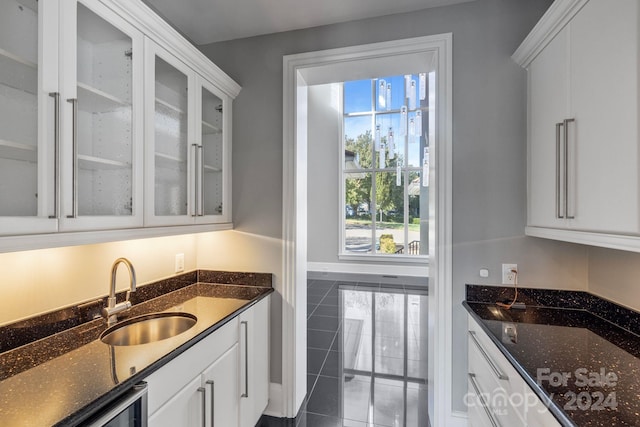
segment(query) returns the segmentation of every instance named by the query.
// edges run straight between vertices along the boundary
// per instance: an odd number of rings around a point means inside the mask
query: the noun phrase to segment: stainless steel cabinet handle
[[[565,119],[563,123],[564,129],[565,156],[564,161],[565,159],[565,197],[564,204],[565,214],[567,219],[574,219],[576,215],[569,215],[569,175],[568,171],[569,159],[569,148],[568,150],[569,142],[569,123],[575,122],[575,119]]]
[[[215,382],[212,380],[207,380],[205,384],[210,385],[211,389],[211,400],[210,398],[211,406],[211,427],[215,427],[215,404],[214,406],[215,398]]]
[[[198,198],[199,190],[198,192],[199,185],[197,173],[195,173],[193,178],[194,180],[194,197],[193,199],[194,203],[192,213],[192,217],[198,216]],[[193,153],[193,159],[195,167],[195,170],[197,170],[198,160],[198,145],[194,143],[191,145]]]
[[[565,218],[561,211],[561,195],[561,173],[560,169],[561,143],[560,139],[561,137],[561,128],[563,127],[563,123],[556,123],[556,187],[556,214],[557,218]]]
[[[485,401],[484,396],[480,390],[475,378],[475,374],[469,372],[468,377],[471,384],[477,397],[482,403],[482,405],[493,427],[501,427],[500,423],[496,420],[492,412]]]
[[[249,384],[249,374],[248,359],[249,355],[248,346],[248,332],[249,334],[248,325],[248,321],[241,321],[241,325],[245,326],[245,363],[245,392],[240,396],[245,398],[249,397],[249,392],[248,388]]]
[[[56,92],[53,92],[48,95],[54,98],[54,214],[48,217],[51,218],[59,218],[60,214],[60,122],[59,124],[60,116],[60,93]]]
[[[78,174],[78,157],[77,134],[78,103],[78,98],[73,99],[67,99],[67,102],[72,103],[72,154],[73,158],[72,179],[72,214],[66,216],[69,218],[76,218],[78,213],[77,194],[77,190],[78,184],[77,180]]]
[[[469,335],[476,346],[482,355],[488,363],[496,376],[501,380],[509,380],[509,377],[500,370],[484,349],[478,340],[475,331],[469,331]]]
[[[200,393],[201,393],[202,415],[202,427],[206,427],[206,390],[204,387],[200,387],[196,390]]]
[[[199,156],[198,155],[199,161],[199,175],[200,173],[199,180],[199,195],[198,216],[204,216],[204,200],[205,202],[204,195],[204,165],[203,146],[199,144],[198,148]]]

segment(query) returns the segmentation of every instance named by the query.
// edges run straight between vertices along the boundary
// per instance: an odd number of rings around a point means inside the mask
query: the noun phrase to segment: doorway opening
[[[452,34],[432,36],[293,55],[284,56],[283,107],[283,369],[282,399],[284,417],[294,418],[307,393],[306,376],[307,372],[306,347],[307,293],[308,189],[309,97],[309,87],[322,84],[369,79],[434,71],[435,106],[429,114],[433,116],[433,135],[429,142],[429,156],[426,170],[429,184],[428,201],[428,214],[424,215],[429,239],[421,244],[429,259],[428,390],[427,396],[431,425],[450,425],[451,411],[451,236],[451,97],[451,52]],[[344,215],[346,211],[341,202],[338,212]],[[409,170],[401,172],[408,176]]]

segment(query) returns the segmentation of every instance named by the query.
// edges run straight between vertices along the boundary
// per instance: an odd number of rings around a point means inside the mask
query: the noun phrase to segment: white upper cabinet
[[[196,219],[197,223],[218,222],[231,222],[230,174],[231,156],[230,150],[231,108],[231,100],[209,82],[198,76],[196,92],[197,99],[196,103],[200,108],[195,109],[198,116],[196,120],[197,149],[196,156],[197,161],[196,184]]]
[[[196,225],[198,230],[231,229],[231,113],[233,100],[241,88],[143,3],[126,0],[1,0],[0,5],[0,237],[0,251],[21,250],[63,244],[75,244],[172,234],[194,230],[174,227]],[[112,230],[108,233],[65,233],[65,232]]]
[[[195,79],[193,71],[183,63],[151,40],[146,39],[147,63],[146,98],[146,138],[147,158],[146,169],[147,183],[145,224],[150,225],[172,225],[192,223],[196,210],[194,200],[195,179],[189,179],[195,175],[195,167],[194,102],[193,98]]]
[[[514,54],[514,59],[528,70],[529,79],[528,152],[528,221],[527,234],[536,236],[640,251],[640,243],[629,241],[628,237],[640,234],[638,124],[638,63],[640,59],[638,25],[640,3],[635,0],[557,0]]]
[[[528,225],[548,227],[562,227],[565,223],[565,190],[563,182],[565,166],[563,161],[564,153],[561,135],[563,128],[563,118],[567,116],[568,75],[566,71],[566,59],[568,30],[560,32],[546,47],[529,66],[529,110],[530,130],[528,151],[529,155],[528,180],[529,184],[528,203]]]
[[[51,232],[57,230],[56,207],[54,203],[54,192],[56,180],[54,168],[54,147],[58,141],[56,109],[59,104],[59,91],[57,57],[58,43],[57,1],[39,2],[33,0],[5,0],[0,3],[0,235]]]
[[[147,150],[146,177],[148,183],[146,197],[145,225],[182,225],[230,222],[230,143],[229,136],[231,99],[180,60],[148,38],[146,42],[147,62],[146,146]]]
[[[97,2],[76,2],[66,1],[62,3],[62,28],[61,98],[62,143],[60,154],[61,159],[62,209],[60,220],[60,231],[92,229],[138,227],[143,225],[142,205],[143,175],[143,84],[143,34],[105,6]]]

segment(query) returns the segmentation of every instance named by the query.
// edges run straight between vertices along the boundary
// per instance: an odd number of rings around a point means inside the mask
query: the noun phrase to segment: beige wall
[[[0,324],[6,324],[10,322],[107,295],[109,288],[111,264],[119,257],[126,257],[131,260],[136,270],[138,283],[143,284],[174,275],[174,260],[177,253],[185,253],[185,272],[197,268],[197,235],[192,235],[176,236],[47,249],[0,254],[0,264],[3,268],[2,280],[0,284]],[[118,273],[117,290],[123,290],[129,286],[126,270]]]
[[[144,284],[175,275],[174,270],[175,253],[185,253],[185,271],[201,268],[235,271],[244,271],[276,273],[277,286],[281,264],[281,240],[232,231],[219,232],[125,241],[88,245],[6,253],[0,254],[0,264],[4,269],[0,286],[0,325],[50,311],[105,296],[109,289],[111,265],[117,257],[126,257],[131,260],[136,270],[138,284]],[[122,291],[128,287],[128,278],[125,270],[118,274],[117,289]]]

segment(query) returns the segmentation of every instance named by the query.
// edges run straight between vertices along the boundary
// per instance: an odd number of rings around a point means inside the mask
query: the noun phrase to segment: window
[[[341,170],[344,207],[342,218],[342,255],[367,255],[409,257],[427,254],[428,175],[429,161],[430,105],[436,99],[431,90],[434,84],[434,73],[420,73],[344,82],[342,86],[343,132],[342,152],[344,157]]]

